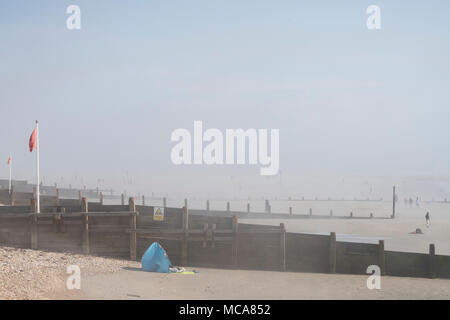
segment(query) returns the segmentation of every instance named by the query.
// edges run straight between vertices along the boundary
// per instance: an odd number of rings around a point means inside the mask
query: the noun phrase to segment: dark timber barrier
[[[80,200],[66,201],[60,198],[58,206],[43,206],[40,214],[35,213],[36,201],[32,198],[28,205],[0,207],[0,244],[28,248],[55,251],[65,251],[106,256],[126,257],[135,260],[140,259],[145,251],[152,242],[157,241],[164,247],[175,265],[224,268],[302,272],[339,273],[346,274],[365,274],[369,265],[379,265],[382,274],[397,276],[450,278],[450,256],[436,255],[434,245],[430,245],[429,254],[384,251],[384,241],[374,244],[346,242],[336,241],[335,232],[328,235],[303,234],[286,232],[284,225],[272,226],[238,223],[238,217],[233,217],[204,214],[194,214],[187,208],[164,208],[163,219],[156,219],[154,214],[155,208],[151,206],[136,206],[133,198],[129,199],[128,205],[103,205],[99,203],[88,203],[85,197]]]

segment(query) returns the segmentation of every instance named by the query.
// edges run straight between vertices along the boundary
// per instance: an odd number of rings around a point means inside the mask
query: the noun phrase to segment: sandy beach
[[[183,274],[161,274],[144,272],[140,270],[128,269],[112,274],[104,274],[87,277],[80,292],[84,298],[89,299],[223,299],[249,300],[280,299],[286,300],[295,299],[450,299],[450,280],[422,279],[408,278],[382,277],[380,290],[369,290],[366,285],[367,276],[279,272],[236,270],[210,269],[200,268],[198,274],[191,275]]]
[[[243,299],[439,299],[450,299],[450,280],[382,276],[381,290],[369,290],[366,285],[367,275],[333,275],[327,274],[215,269],[199,268],[197,274],[163,274],[143,272],[140,268],[140,263],[127,260],[66,253],[47,252],[38,250],[20,249],[5,246],[0,248],[0,299]],[[386,250],[417,252],[427,253],[430,242],[436,244],[436,254],[450,254],[450,221],[445,217],[446,210],[433,210],[434,214],[431,226],[427,229],[424,219],[419,216],[420,207],[400,211],[395,219],[240,219],[241,223],[271,224],[276,225],[284,221],[288,232],[297,232],[327,234],[332,231],[337,232],[337,241],[347,241],[376,243],[384,238]],[[81,272],[81,289],[67,290],[66,283],[68,276],[65,269],[70,265],[79,265]],[[411,234],[417,228],[422,228],[423,234]]]
[[[0,271],[0,299],[181,299],[236,299],[240,300],[253,299],[450,299],[450,280],[389,277],[381,277],[381,289],[368,290],[366,283],[369,276],[359,275],[333,275],[327,274],[215,269],[201,268],[185,268],[189,270],[197,270],[197,274],[167,274],[143,272],[140,267],[140,263],[127,260],[63,253],[53,253],[34,250],[0,247],[1,266]],[[81,272],[81,289],[67,289],[66,282],[69,276],[66,272],[67,265],[79,265]]]

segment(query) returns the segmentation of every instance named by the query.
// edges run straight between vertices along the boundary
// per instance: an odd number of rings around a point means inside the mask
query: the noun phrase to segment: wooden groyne
[[[380,215],[375,215],[371,213],[363,215],[359,214],[355,215],[352,211],[345,214],[338,215],[332,210],[326,213],[313,211],[310,207],[307,213],[302,213],[294,212],[291,206],[288,213],[278,213],[272,211],[270,203],[266,200],[264,212],[259,212],[251,211],[250,203],[247,203],[247,211],[239,211],[231,210],[230,201],[225,204],[225,210],[210,210],[210,201],[207,199],[205,209],[191,209],[191,213],[197,215],[204,215],[222,217],[231,217],[236,216],[242,219],[387,219],[394,218],[393,214],[387,213]],[[14,188],[10,194],[7,190],[0,190],[0,203],[11,206],[24,207],[18,211],[28,206],[30,202],[36,195],[32,192],[15,192]],[[42,207],[63,207],[76,206],[80,205],[83,197],[83,192],[78,190],[78,197],[74,199],[61,198],[57,188],[55,195],[41,195],[40,202]],[[102,192],[99,192],[97,202],[96,203],[103,204],[104,196]],[[126,205],[125,195],[121,193],[120,200],[120,205]],[[163,207],[167,207],[167,199],[163,197],[162,202]],[[144,207],[146,202],[145,196],[141,196],[141,202]],[[188,207],[188,199],[184,199],[184,206]]]
[[[411,253],[384,250],[384,241],[374,244],[337,241],[335,232],[328,235],[318,235],[287,232],[283,223],[278,226],[269,226],[241,223],[238,216],[225,216],[205,214],[186,208],[173,208],[136,205],[134,198],[128,199],[128,204],[120,205],[104,205],[99,202],[89,202],[84,197],[77,203],[60,201],[59,205],[43,206],[39,214],[35,213],[35,200],[30,200],[29,206],[0,206],[0,244],[27,248],[56,251],[65,251],[106,256],[126,257],[133,260],[139,260],[152,242],[158,241],[166,250],[174,265],[221,268],[354,274],[366,274],[368,266],[378,265],[384,275],[398,276],[450,278],[450,256],[437,255],[435,246],[431,244],[429,254]]]

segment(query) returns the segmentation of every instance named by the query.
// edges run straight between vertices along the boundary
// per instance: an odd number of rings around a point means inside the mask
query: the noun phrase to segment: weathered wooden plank
[[[136,260],[137,256],[136,250],[137,250],[136,238],[137,239],[135,228],[136,230],[136,209],[134,199],[133,197],[129,198],[129,210],[132,212],[130,218],[130,227],[132,230],[130,234],[130,259],[132,260]]]
[[[37,249],[38,247],[38,237],[37,218],[37,214],[35,213],[30,216],[29,228],[30,232],[30,237],[31,249]]]
[[[238,235],[239,237],[238,230],[239,226],[238,221],[238,217],[236,216],[233,217],[232,226],[232,230],[233,234],[232,239],[232,266],[233,268],[237,268],[238,262],[238,239],[239,241]]]
[[[186,265],[188,260],[188,241],[187,243],[189,228],[189,211],[186,205],[184,208],[183,206],[183,214],[182,227],[184,232],[184,236],[182,241],[181,252],[181,261],[183,265]],[[187,204],[187,199],[186,202]]]
[[[329,249],[330,247],[329,254],[329,273],[335,273],[336,271],[336,236],[335,232],[331,232],[330,237],[330,244]]]
[[[381,271],[381,275],[385,275],[386,273],[386,262],[384,246],[384,240],[379,240],[379,258],[378,256],[379,262],[379,266]]]
[[[281,271],[286,271],[286,231],[284,223],[280,223],[280,230],[281,228],[280,237],[280,263]]]

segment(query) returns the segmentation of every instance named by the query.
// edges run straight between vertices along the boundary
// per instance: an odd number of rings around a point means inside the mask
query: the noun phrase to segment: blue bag
[[[167,254],[160,244],[154,241],[145,253],[142,258],[142,270],[147,271],[164,273],[168,273],[170,272],[169,268],[171,267],[171,263],[169,258]]]

